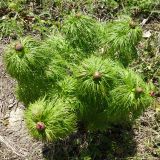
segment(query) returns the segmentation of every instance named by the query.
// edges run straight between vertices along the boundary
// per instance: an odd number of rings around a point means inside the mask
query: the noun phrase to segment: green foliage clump
[[[63,31],[67,40],[73,47],[73,48],[77,48],[77,47],[81,49],[85,52],[90,52],[95,50],[100,45],[100,41],[99,36],[101,31],[100,26],[95,20],[88,16],[81,14],[83,13],[78,13],[76,14],[71,14],[65,21],[63,27]]]
[[[100,57],[91,56],[83,61],[80,65],[76,67],[75,72],[75,76],[77,81],[76,88],[77,93],[76,94],[82,105],[79,108],[78,115],[79,119],[83,122],[86,128],[93,130],[98,129],[102,129],[102,127],[107,126],[106,123],[102,124],[105,119],[103,118],[101,113],[103,112],[105,108],[107,108],[110,97],[109,94],[110,90],[114,84],[114,74],[115,72],[112,65],[112,61],[110,60],[104,60]]]
[[[5,58],[4,58],[7,70],[10,75],[18,80],[28,80],[33,74],[34,76],[34,69],[39,67],[42,66],[43,68],[42,61],[42,57],[38,54],[36,54],[37,50],[35,49],[39,46],[37,41],[30,37],[26,37],[26,38],[20,40],[16,42],[14,42],[9,46],[7,46],[6,51]]]
[[[136,22],[135,22],[128,17],[123,17],[118,20],[107,24],[104,33],[105,31],[105,40],[104,40],[108,47],[107,51],[111,56],[115,58],[116,57],[120,62],[126,66],[134,59],[137,57],[137,53],[136,46],[141,39],[142,37],[142,31],[141,27],[136,24]]]
[[[6,67],[7,70],[10,75],[18,81],[17,91],[17,95],[21,101],[22,101],[27,105],[31,102],[35,101],[36,100],[46,92],[52,86],[51,81],[49,78],[47,78],[46,72],[48,64],[51,63],[51,54],[47,52],[43,53],[43,43],[39,42],[33,38],[29,37],[24,37],[26,38],[22,38],[19,40],[10,44],[6,49],[6,53],[4,56],[4,60]]]
[[[68,60],[70,61],[73,60],[73,61],[77,59],[78,58],[76,54],[74,49],[70,46],[66,40],[58,31],[59,30],[55,30],[54,32],[53,30],[53,35],[49,36],[43,43],[40,50],[42,51],[40,52],[51,54],[49,55],[55,59],[59,59]],[[80,52],[79,51],[75,51],[78,52],[80,55]],[[80,56],[79,54],[78,56]]]
[[[128,65],[132,58],[127,57],[136,56],[135,48],[141,37],[141,29],[133,23],[127,20],[109,23],[107,28],[99,22],[87,16],[80,14],[73,14],[64,21],[62,29],[62,34],[57,30],[43,42],[39,42],[28,37],[20,40],[18,44],[13,44],[7,49],[4,58],[7,70],[10,75],[18,81],[17,94],[19,98],[28,108],[26,109],[25,118],[29,130],[33,136],[39,139],[50,141],[63,138],[75,131],[77,126],[81,126],[81,129],[93,131],[98,130],[104,130],[114,124],[127,124],[135,120],[153,101],[154,89],[150,84],[145,83],[141,77],[134,72],[124,67]],[[114,53],[118,52],[121,57],[119,62],[115,61],[116,57]],[[102,54],[107,44],[107,50],[106,55]]]
[[[76,117],[72,107],[68,102],[62,99],[54,100],[52,101],[54,102],[46,102],[45,99],[41,99],[43,100],[36,101],[34,104],[30,104],[25,114],[25,117],[27,125],[31,133],[34,137],[42,140],[51,141],[64,138],[76,130]]]
[[[91,57],[83,62],[81,66],[77,67],[79,74],[75,74],[77,78],[77,87],[76,91],[78,92],[78,97],[80,100],[82,105],[80,106],[79,115],[83,122],[85,122],[86,127],[92,130],[98,129],[102,130],[111,125],[112,123],[115,124],[129,123],[133,121],[151,104],[153,99],[150,94],[153,89],[152,85],[147,84],[143,81],[141,77],[132,71],[125,69],[118,64],[108,59],[103,59],[100,57]]]
[[[113,84],[114,74],[114,69],[113,69],[111,64],[112,62],[108,60],[104,60],[100,57],[97,57],[93,56],[83,61],[81,65],[76,67],[77,71],[76,71],[75,75],[77,79],[77,92],[82,100],[84,102],[94,105],[94,102],[96,102],[95,106],[96,105],[100,105],[104,102],[105,104],[105,101],[103,100],[107,99],[109,90],[111,88],[111,84]]]
[[[140,116],[143,111],[151,104],[153,99],[152,98],[150,95],[153,88],[152,84],[146,84],[139,75],[134,73],[132,70],[127,70],[129,71],[125,71],[120,79],[119,79],[117,84],[115,88],[110,92],[112,99],[111,105],[110,105],[109,109],[111,120],[116,121],[116,123],[119,121],[124,122],[128,120],[129,119],[131,120],[136,118]]]

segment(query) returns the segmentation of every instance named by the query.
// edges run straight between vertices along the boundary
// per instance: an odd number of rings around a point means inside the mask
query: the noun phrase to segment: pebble
[[[9,104],[13,104],[14,102],[14,98],[13,98],[9,100]]]
[[[9,104],[8,107],[10,109],[15,105],[13,104]]]

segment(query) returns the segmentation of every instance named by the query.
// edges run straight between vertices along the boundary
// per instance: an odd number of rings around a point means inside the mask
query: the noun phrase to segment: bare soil
[[[25,108],[21,103],[17,101],[14,95],[14,91],[15,81],[8,76],[5,71],[2,58],[4,45],[0,45],[0,160],[25,160],[30,159],[35,160],[39,160],[43,159],[42,156],[41,152],[42,148],[42,143],[34,140],[29,136],[23,120],[23,113]]]

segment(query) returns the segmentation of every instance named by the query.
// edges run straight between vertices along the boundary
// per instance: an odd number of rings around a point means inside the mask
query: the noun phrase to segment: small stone
[[[10,109],[15,105],[13,104],[9,104],[8,107]]]
[[[9,100],[9,104],[13,104],[14,102],[14,98],[10,99]]]
[[[147,31],[143,32],[143,38],[148,38],[152,36],[150,35],[152,35],[150,31]]]

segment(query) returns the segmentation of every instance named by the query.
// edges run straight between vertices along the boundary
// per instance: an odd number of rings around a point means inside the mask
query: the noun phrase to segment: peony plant
[[[105,24],[81,13],[73,13],[65,19],[60,32],[57,28],[46,40],[42,41],[29,37],[22,38],[14,42],[7,46],[4,58],[6,69],[11,76],[17,80],[17,88],[16,92],[18,99],[24,103],[26,107],[25,114],[25,119],[28,129],[32,136],[38,139],[46,141],[54,141],[58,139],[62,139],[77,131],[79,126],[83,126],[86,131],[105,130],[113,125],[126,125],[131,123],[143,113],[147,107],[151,105],[154,99],[154,88],[152,84],[144,81],[141,76],[128,68],[128,64],[137,57],[136,46],[141,38],[141,28],[129,18],[116,21]]]

